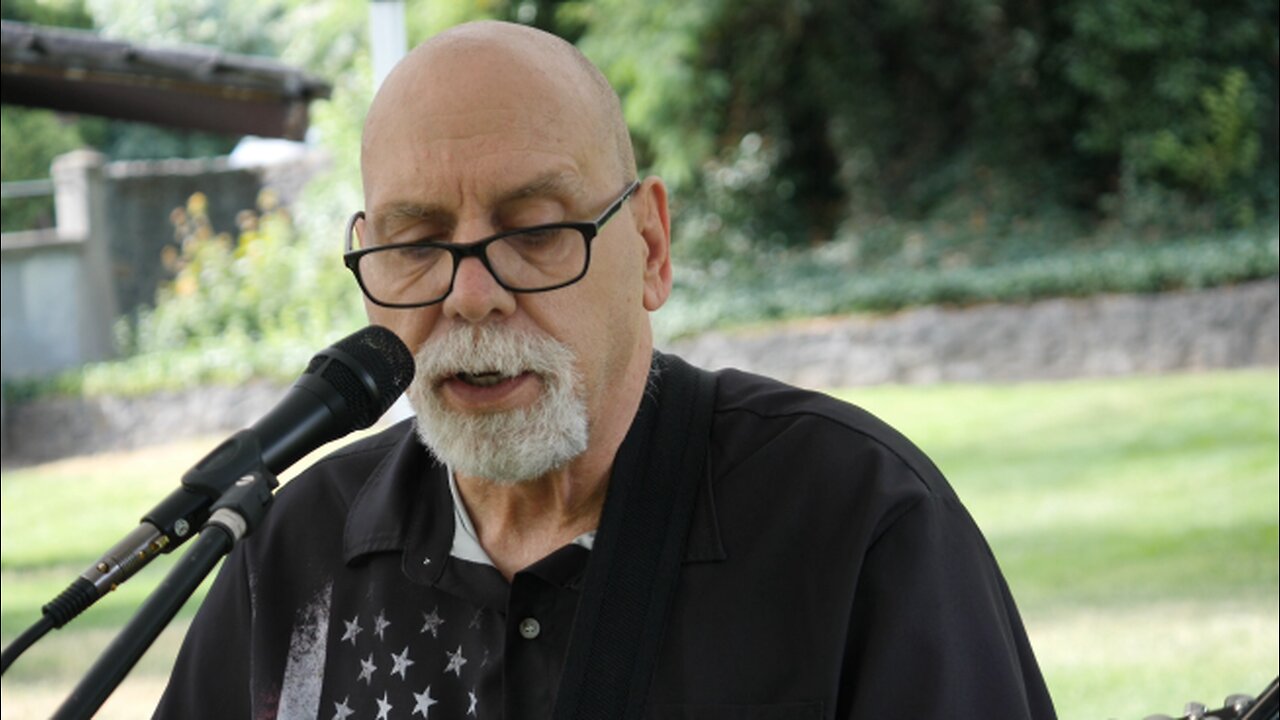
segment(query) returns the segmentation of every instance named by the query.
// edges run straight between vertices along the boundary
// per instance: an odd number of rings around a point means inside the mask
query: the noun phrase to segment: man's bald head
[[[383,140],[388,126],[431,122],[424,110],[442,113],[490,112],[497,116],[531,116],[546,124],[548,134],[567,128],[590,135],[583,139],[614,162],[613,180],[620,184],[636,177],[634,153],[618,96],[602,73],[574,45],[546,32],[514,23],[484,21],[457,26],[437,35],[415,48],[393,69],[376,96],[367,115],[362,142],[362,158],[368,159],[373,145]],[[503,91],[501,82],[522,77]],[[513,84],[523,95],[509,92]]]

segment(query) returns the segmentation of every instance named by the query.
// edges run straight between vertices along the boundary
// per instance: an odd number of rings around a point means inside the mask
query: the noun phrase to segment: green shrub
[[[174,272],[174,279],[159,290],[155,307],[142,310],[134,321],[123,321],[118,329],[121,347],[130,356],[122,360],[90,366],[82,372],[84,392],[138,392],[157,387],[182,387],[204,382],[237,383],[253,377],[289,379],[302,369],[310,353],[359,326],[364,321],[358,293],[330,238],[321,245],[299,237],[289,214],[268,190],[259,197],[259,209],[240,213],[238,236],[215,232],[207,219],[205,198],[198,193],[173,214],[182,250],[166,262]]]
[[[52,111],[5,105],[0,108],[0,132],[9,142],[3,143],[0,153],[0,181],[40,180],[49,178],[51,163],[56,156],[77,149],[84,144],[77,127],[62,121]],[[54,202],[51,194],[46,196],[6,199],[2,201],[3,211],[0,215],[0,225],[6,233],[54,226]]]
[[[1276,276],[1280,269],[1280,236],[1274,228],[1269,233],[1257,230],[1156,245],[1128,242],[1100,248],[1079,248],[992,265],[959,267],[914,267],[886,264],[873,269],[857,264],[855,252],[841,255],[839,243],[818,252],[762,252],[754,261],[678,269],[672,299],[655,318],[658,335],[668,339],[710,329],[793,318],[859,312],[887,312],[928,304],[967,305],[989,302],[1024,302],[1053,297],[1081,297],[1103,293],[1152,293],[1175,290],[1199,289]]]

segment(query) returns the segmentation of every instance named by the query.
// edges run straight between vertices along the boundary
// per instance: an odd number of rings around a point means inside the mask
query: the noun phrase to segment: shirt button
[[[520,621],[518,629],[520,636],[527,640],[532,640],[537,638],[540,634],[541,629],[539,621],[531,617]]]

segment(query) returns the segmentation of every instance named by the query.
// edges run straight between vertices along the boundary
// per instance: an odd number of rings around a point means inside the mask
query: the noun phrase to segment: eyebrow
[[[536,177],[531,181],[499,195],[495,204],[500,205],[532,197],[560,197],[575,201],[583,200],[586,194],[584,184],[580,175],[564,171],[548,171]]]
[[[566,199],[572,204],[579,204],[586,196],[585,183],[580,175],[563,170],[553,170],[542,173],[524,184],[498,194],[493,204],[498,207],[529,198],[549,197]],[[375,219],[375,226],[380,234],[385,233],[388,225],[394,221],[403,219],[424,220],[446,223],[454,220],[455,214],[441,205],[404,202],[392,204]]]

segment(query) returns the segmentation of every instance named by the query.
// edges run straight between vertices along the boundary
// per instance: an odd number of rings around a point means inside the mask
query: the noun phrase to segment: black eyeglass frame
[[[551,291],[576,283],[585,276],[590,266],[592,242],[609,220],[615,215],[640,187],[640,181],[635,179],[594,221],[550,223],[507,230],[473,242],[457,243],[422,241],[398,243],[354,250],[354,226],[365,214],[364,210],[357,211],[347,222],[345,234],[344,264],[353,274],[365,297],[375,304],[383,307],[403,309],[425,307],[442,302],[452,293],[459,265],[465,258],[474,257],[478,259],[497,283],[507,291],[517,293],[535,293]],[[519,234],[569,228],[583,235],[586,253],[581,271],[571,279],[548,286],[530,289],[512,287],[505,282],[493,268],[487,255],[487,247],[496,242]],[[359,269],[360,258],[371,253],[409,248],[437,248],[450,253],[453,264],[448,288],[438,299],[419,303],[395,303],[382,301],[373,296],[366,285]]]

